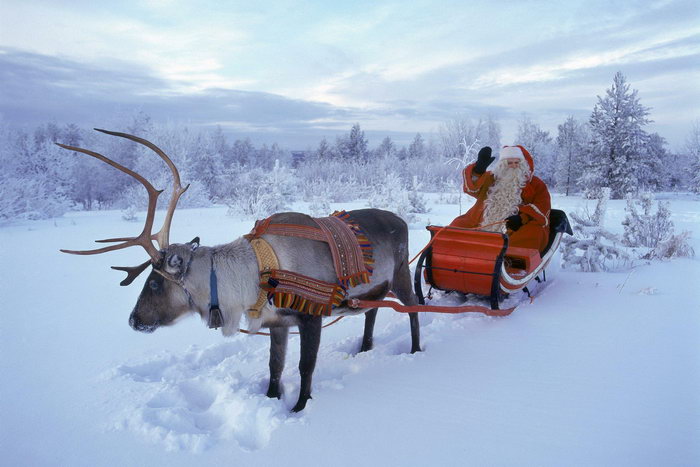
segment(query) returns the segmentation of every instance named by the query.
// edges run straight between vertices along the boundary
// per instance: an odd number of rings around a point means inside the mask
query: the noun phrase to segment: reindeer
[[[196,313],[213,327],[221,326],[224,336],[239,332],[241,318],[259,298],[260,273],[255,254],[248,239],[242,237],[229,243],[211,247],[201,246],[198,237],[187,243],[169,245],[169,229],[178,200],[190,185],[182,187],[177,167],[162,150],[147,140],[129,134],[95,129],[100,132],[132,140],[153,150],[170,168],[173,180],[173,190],[162,227],[156,234],[152,232],[158,196],[162,191],[156,190],[145,178],[105,156],[89,150],[56,143],[61,147],[94,157],[133,177],[145,187],[148,193],[148,207],[144,227],[139,236],[107,239],[96,242],[117,244],[92,250],[60,250],[66,253],[81,255],[98,254],[134,246],[144,247],[150,259],[136,267],[111,267],[128,273],[120,285],[128,285],[148,267],[152,268],[128,320],[133,330],[150,333],[159,327],[172,324],[185,314]],[[381,300],[391,291],[405,305],[417,305],[417,299],[412,290],[408,262],[408,232],[406,223],[393,213],[375,209],[363,209],[349,212],[371,241],[375,263],[370,282],[349,288],[346,299],[332,311],[334,315],[366,314],[360,353],[371,349],[377,309],[354,309],[349,306],[351,299]],[[301,313],[292,309],[278,308],[266,302],[257,318],[248,318],[250,332],[269,327],[270,342],[268,397],[280,399],[282,392],[280,385],[290,326],[298,327],[301,348],[299,366],[301,381],[299,397],[292,411],[302,411],[311,397],[312,378],[319,348],[323,317]],[[303,238],[274,235],[262,235],[278,256],[280,268],[330,283],[337,280],[329,247],[323,242]],[[273,215],[273,221],[281,223],[309,225],[311,218],[303,213],[287,212]],[[411,353],[420,351],[418,313],[410,313]]]

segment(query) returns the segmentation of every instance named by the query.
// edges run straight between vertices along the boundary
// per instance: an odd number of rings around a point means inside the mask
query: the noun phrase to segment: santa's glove
[[[475,174],[479,175],[484,173],[489,165],[496,158],[491,156],[492,150],[490,147],[486,146],[479,151],[477,161],[472,171]]]
[[[506,225],[507,229],[509,229],[513,231],[517,231],[523,224],[521,216],[518,214],[516,214],[511,216],[506,219]]]

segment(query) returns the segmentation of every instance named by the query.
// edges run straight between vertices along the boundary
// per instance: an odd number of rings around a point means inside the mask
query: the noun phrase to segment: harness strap
[[[249,240],[255,254],[258,265],[259,273],[261,274],[268,271],[280,269],[278,258],[271,246],[267,241],[261,238],[254,238]],[[249,318],[256,319],[260,317],[262,308],[267,302],[267,291],[260,288],[256,303],[250,307],[247,311]]]
[[[210,302],[208,326],[210,328],[217,329],[223,325],[223,317],[219,306],[217,278],[214,266],[213,253],[211,258],[210,279]]]

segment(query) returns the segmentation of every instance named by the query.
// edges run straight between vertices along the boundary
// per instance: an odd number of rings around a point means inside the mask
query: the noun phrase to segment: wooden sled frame
[[[504,234],[454,227],[445,227],[427,226],[432,236],[440,235],[421,255],[416,266],[414,278],[414,288],[420,304],[426,303],[422,288],[422,279],[432,287],[442,290],[472,293],[488,297],[491,310],[499,310],[499,303],[504,295],[522,290],[541,273],[545,280],[544,270],[557,250],[564,233],[573,234],[565,212],[556,209],[550,211],[550,236],[548,244],[541,257],[537,251],[528,249],[508,247],[508,237]]]

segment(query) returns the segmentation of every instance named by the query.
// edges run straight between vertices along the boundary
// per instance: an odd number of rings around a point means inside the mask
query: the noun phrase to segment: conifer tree
[[[393,142],[389,136],[386,136],[382,141],[378,148],[374,151],[376,155],[381,158],[388,158],[392,157],[396,154],[396,150],[395,146]]]
[[[368,161],[369,157],[368,142],[365,137],[364,133],[361,129],[359,123],[355,123],[352,128],[349,135],[337,138],[337,145],[336,143],[338,154],[342,159],[352,161],[360,161],[364,162]]]
[[[678,161],[669,154],[666,149],[666,140],[657,133],[653,133],[648,135],[646,143],[643,147],[642,154],[642,162],[638,176],[640,184],[639,189],[653,192],[657,192],[667,187],[669,179],[669,175],[664,173],[667,168],[672,171],[682,168],[678,166]]]
[[[692,177],[690,181],[690,190],[696,193],[700,193],[700,118],[694,122],[690,133],[687,138],[685,148],[686,152],[690,159]]]
[[[417,133],[414,138],[408,149],[408,157],[413,159],[423,157],[425,153],[425,148],[424,141],[420,133]]]
[[[317,148],[314,152],[312,157],[318,162],[327,162],[334,158],[335,156],[333,149],[324,137],[320,142]]]
[[[588,160],[580,184],[586,187],[589,194],[594,194],[603,187],[610,187],[612,199],[621,199],[628,193],[635,193],[643,180],[646,165],[644,146],[648,140],[648,136],[643,127],[648,124],[649,109],[641,104],[635,89],[631,91],[624,75],[619,71],[614,78],[612,87],[606,91],[605,97],[599,97],[589,121],[591,129],[591,146]]]

